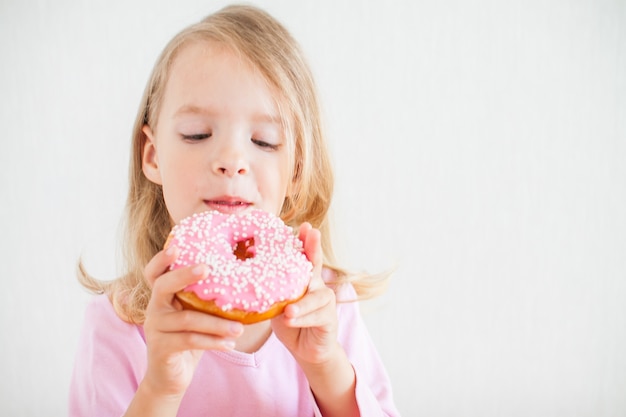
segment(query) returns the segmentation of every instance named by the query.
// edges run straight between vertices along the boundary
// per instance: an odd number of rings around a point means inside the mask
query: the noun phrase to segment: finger
[[[180,350],[204,350],[202,351],[210,350],[233,350],[236,345],[236,340],[229,338],[222,338],[210,335],[207,335],[199,333],[185,333],[180,335]]]
[[[170,246],[170,247],[157,253],[147,264],[144,269],[144,276],[150,288],[152,288],[157,278],[165,273],[169,267],[176,259],[180,251],[176,246]]]
[[[311,223],[305,222],[300,225],[298,238],[303,242],[303,250],[308,259],[313,265],[313,269],[308,287],[309,290],[321,287],[325,285],[321,277],[321,273],[323,266],[323,253],[321,245],[321,234],[319,230],[312,227]]]
[[[301,224],[299,231],[299,238],[303,243],[303,249],[308,258],[315,266],[322,263],[323,255],[322,257],[321,238],[321,234],[319,230],[312,227],[310,223],[306,222]]]
[[[229,350],[234,349],[236,342],[236,337],[223,337],[216,335],[208,334],[197,332],[179,332],[168,334],[167,338],[151,339],[151,349],[172,351],[203,350]]]
[[[184,289],[188,286],[206,278],[209,272],[209,268],[206,265],[201,264],[182,268],[172,271],[170,271],[160,276],[158,280],[155,281],[152,288],[153,298],[157,298],[165,301],[165,303],[171,303],[174,294]]]
[[[304,244],[306,237],[307,233],[312,229],[312,225],[307,222],[305,222],[300,225],[298,237]]]
[[[309,291],[305,297],[294,303],[287,305],[284,310],[284,316],[291,325],[302,327],[312,326],[320,323],[320,317],[326,317],[329,312],[335,313],[336,300],[334,291],[325,286],[313,291]]]
[[[323,259],[321,243],[321,232],[317,229],[311,228],[306,235],[304,243],[304,250],[309,260],[313,263],[315,267],[321,267],[322,261]]]
[[[309,283],[309,291],[326,286],[321,276],[323,265],[323,253],[321,243],[321,234],[319,230],[314,228],[309,228],[304,237],[304,252],[313,265],[312,277]]]
[[[243,333],[244,329],[243,325],[238,322],[229,320],[216,316],[191,310],[183,310],[170,312],[161,316],[159,320],[159,330],[166,333],[189,332],[199,333],[221,337],[238,337]]]

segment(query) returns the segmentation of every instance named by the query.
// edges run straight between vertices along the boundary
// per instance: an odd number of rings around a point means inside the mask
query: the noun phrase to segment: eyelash
[[[212,135],[209,133],[201,133],[203,134],[181,135],[184,140],[195,142],[193,141],[200,141],[204,139],[210,138]]]
[[[181,135],[184,140],[192,142],[198,142],[202,140],[210,138],[213,135],[209,133],[198,133],[200,134]],[[252,138],[251,141],[256,145],[264,149],[275,151],[279,149],[280,145],[272,144],[258,139]]]
[[[265,149],[274,151],[279,149],[279,145],[272,144],[264,141],[252,138],[252,142],[258,146]]]

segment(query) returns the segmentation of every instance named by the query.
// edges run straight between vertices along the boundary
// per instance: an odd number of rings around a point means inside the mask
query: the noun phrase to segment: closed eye
[[[181,135],[184,140],[193,142],[194,141],[200,141],[211,137],[212,135],[209,133],[198,133],[200,134],[195,134],[187,135],[183,134]]]
[[[251,141],[256,145],[264,149],[270,150],[274,150],[274,151],[279,149],[280,145],[273,144],[266,142],[262,140],[252,138]]]

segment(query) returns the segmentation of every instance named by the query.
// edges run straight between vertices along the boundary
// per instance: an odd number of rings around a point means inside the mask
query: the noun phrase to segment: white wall
[[[626,5],[622,0],[438,1],[267,1],[257,1],[287,25],[306,50],[322,93],[338,178],[335,211],[339,251],[347,266],[375,271],[398,265],[388,294],[364,306],[364,314],[394,383],[398,407],[405,416],[626,416],[626,41]],[[130,129],[143,86],[158,52],[176,31],[226,3],[221,1],[5,1],[0,1],[0,216],[4,237],[0,242],[4,289],[0,296],[0,415],[64,416],[74,351],[87,294],[76,284],[74,271],[77,258],[82,255],[95,276],[111,279],[118,272],[116,237],[125,196]]]

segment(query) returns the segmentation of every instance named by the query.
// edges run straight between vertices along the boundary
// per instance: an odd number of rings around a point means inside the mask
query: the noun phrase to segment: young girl
[[[285,28],[264,12],[252,7],[230,6],[183,30],[168,44],[156,64],[144,94],[134,128],[129,193],[127,204],[126,275],[112,282],[100,282],[89,277],[81,266],[81,282],[98,294],[89,305],[75,363],[69,404],[71,416],[365,416],[396,415],[388,376],[359,315],[357,304],[348,301],[373,295],[382,283],[373,277],[355,277],[334,266],[327,217],[332,191],[332,175],[323,135],[313,79],[297,45]],[[274,319],[247,326],[180,307],[173,294],[207,275],[206,264],[169,272],[168,266],[178,257],[177,247],[161,250],[172,226],[188,215],[212,209],[227,213],[241,213],[256,207],[276,214],[299,231],[306,255],[315,267],[306,295]]]

